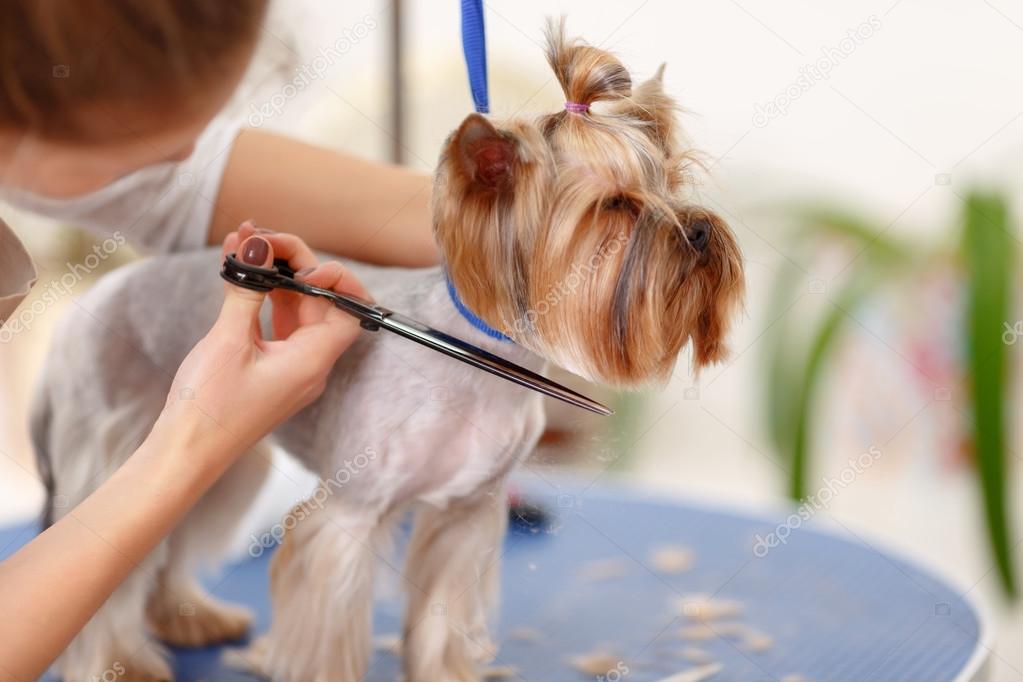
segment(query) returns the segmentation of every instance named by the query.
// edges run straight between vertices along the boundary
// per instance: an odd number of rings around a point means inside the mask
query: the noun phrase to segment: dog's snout
[[[687,238],[689,242],[696,250],[701,252],[705,250],[709,244],[711,227],[708,221],[702,220],[696,220],[689,225],[686,231]]]

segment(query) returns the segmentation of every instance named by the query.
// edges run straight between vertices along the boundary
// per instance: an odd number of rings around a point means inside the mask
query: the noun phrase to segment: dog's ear
[[[692,284],[687,290],[694,321],[692,336],[694,370],[726,360],[729,353],[725,342],[737,310],[741,303],[745,289],[741,255],[732,233],[727,224],[718,215],[704,208],[690,206],[676,213],[686,240],[685,250],[696,255],[699,265],[687,275]]]
[[[708,309],[699,314],[696,330],[693,336],[694,369],[698,370],[703,367],[721,362],[728,358],[729,352],[725,342],[727,326],[727,318],[715,309]]]
[[[618,103],[615,110],[616,113],[628,115],[649,124],[654,139],[666,152],[668,156],[677,151],[676,113],[679,107],[674,99],[666,94],[663,87],[663,76],[666,64],[662,64],[653,77],[643,82],[634,89],[631,97]]]
[[[467,117],[456,132],[454,142],[462,170],[473,183],[486,189],[500,189],[510,184],[515,164],[516,147],[513,137],[503,134],[482,115],[474,113]]]

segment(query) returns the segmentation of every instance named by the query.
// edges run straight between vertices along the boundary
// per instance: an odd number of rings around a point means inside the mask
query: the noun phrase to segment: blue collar
[[[499,331],[491,327],[468,308],[460,298],[450,278],[445,272],[445,279],[449,296],[454,306],[467,322],[475,328],[490,337],[501,341],[510,342],[511,339]]]

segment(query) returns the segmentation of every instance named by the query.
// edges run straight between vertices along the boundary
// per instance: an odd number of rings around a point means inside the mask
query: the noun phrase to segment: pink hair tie
[[[585,113],[589,111],[590,105],[588,104],[572,102],[566,102],[564,106],[567,111],[575,113]]]

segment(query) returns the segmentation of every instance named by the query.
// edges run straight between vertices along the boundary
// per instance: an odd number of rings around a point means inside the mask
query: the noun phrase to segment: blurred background
[[[692,376],[685,356],[667,385],[642,394],[607,396],[619,410],[611,425],[551,405],[551,426],[529,467],[566,470],[587,480],[629,482],[718,505],[779,511],[801,498],[810,515],[926,561],[989,605],[998,625],[993,680],[1023,680],[1023,619],[1013,606],[1023,542],[1018,358],[1023,340],[1017,269],[1023,209],[1023,6],[1008,1],[686,2],[659,0],[516,2],[493,0],[487,4],[492,109],[496,117],[556,111],[564,99],[544,61],[541,40],[545,16],[567,15],[569,33],[616,52],[639,79],[666,62],[665,89],[682,103],[686,133],[707,167],[692,190],[692,199],[720,213],[736,230],[746,257],[749,295],[728,363]],[[471,110],[459,39],[458,3],[432,0],[316,2],[306,0],[275,5],[258,58],[231,110],[250,124],[371,157],[431,170],[444,136]],[[91,283],[85,280],[0,348],[0,521],[30,518],[42,500],[26,435],[27,402],[54,321]],[[46,276],[82,259],[97,240],[0,206],[7,221],[24,237]],[[257,524],[295,501],[295,492],[281,487],[264,491]]]

